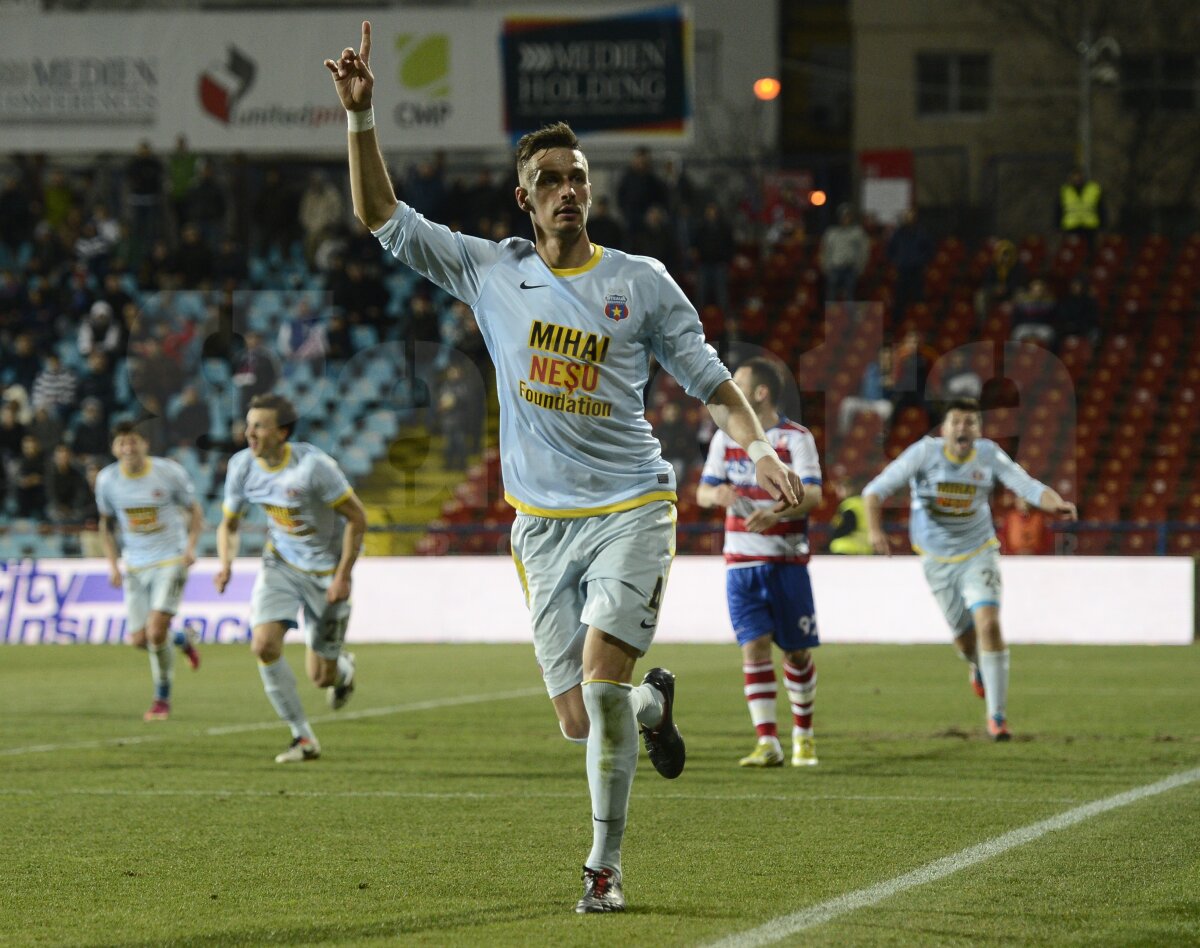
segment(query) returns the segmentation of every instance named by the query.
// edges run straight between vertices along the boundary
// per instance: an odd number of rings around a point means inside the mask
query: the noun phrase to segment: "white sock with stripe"
[[[338,654],[337,663],[337,670],[334,687],[340,687],[345,684],[346,677],[350,674],[354,666],[344,651]]]
[[[754,726],[760,741],[777,737],[776,703],[777,699],[777,681],[775,668],[772,661],[758,663],[743,662],[744,684],[744,692]]]
[[[812,723],[817,677],[814,660],[810,655],[803,667],[798,667],[785,660],[784,664],[785,682],[789,697],[793,719],[793,737],[811,737],[813,733]]]
[[[173,678],[174,654],[172,643],[168,640],[157,646],[148,643],[147,648],[155,691],[156,700],[170,701]]]
[[[1009,649],[997,652],[989,652],[980,650],[978,666],[984,683],[987,713],[990,718],[1002,720],[1006,719],[1006,707],[1009,678],[1010,658]]]
[[[593,847],[584,865],[594,869],[610,868],[620,875],[621,845],[626,824],[629,797],[638,755],[637,725],[630,694],[630,686],[604,681],[583,682],[583,699],[591,721],[587,749],[587,770],[593,817]]]
[[[280,718],[288,724],[294,737],[316,738],[309,724],[298,693],[296,679],[286,660],[282,656],[270,664],[260,662],[258,667],[266,695]]]
[[[630,699],[634,714],[638,724],[652,730],[662,721],[665,700],[663,694],[657,688],[645,683],[632,688],[630,692]]]

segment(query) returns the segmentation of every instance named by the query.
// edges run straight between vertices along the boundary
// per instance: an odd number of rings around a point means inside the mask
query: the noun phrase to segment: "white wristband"
[[[746,450],[749,457],[756,464],[765,457],[777,457],[777,453],[767,440],[757,439],[750,444]]]
[[[373,107],[368,107],[367,109],[359,111],[347,111],[348,132],[361,132],[374,128],[375,126]]]

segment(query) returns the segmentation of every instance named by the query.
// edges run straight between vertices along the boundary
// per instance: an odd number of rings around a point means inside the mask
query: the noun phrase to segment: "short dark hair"
[[[764,357],[759,356],[746,360],[740,367],[750,369],[752,386],[762,385],[767,387],[772,405],[778,405],[782,394],[782,377],[776,364]]]
[[[978,399],[967,397],[960,397],[949,400],[946,404],[943,417],[948,416],[951,411],[960,411],[981,414],[982,410]]]
[[[294,404],[284,396],[273,393],[266,393],[253,396],[248,405],[248,409],[270,410],[275,412],[277,426],[286,429],[286,436],[290,439],[294,431],[297,420],[297,413]]]
[[[125,435],[132,434],[145,439],[146,437],[142,430],[138,421],[126,419],[115,423],[111,431],[110,441],[114,441],[118,438]]]
[[[561,121],[546,125],[521,137],[517,143],[514,156],[519,181],[524,181],[523,172],[525,167],[538,152],[554,148],[562,148],[579,149],[579,141],[576,134],[567,123]]]

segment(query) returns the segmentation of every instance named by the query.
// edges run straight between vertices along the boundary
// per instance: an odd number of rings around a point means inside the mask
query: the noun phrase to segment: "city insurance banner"
[[[681,140],[690,138],[692,107],[692,64],[690,23],[681,7],[671,6],[620,15],[580,17],[521,16],[505,18],[501,45],[505,98],[505,129],[512,140],[547,123],[560,120],[568,122],[577,132],[613,140],[648,134]]]
[[[345,117],[322,61],[360,43],[360,18],[346,13],[256,12],[225,13],[11,14],[0,19],[0,123],[5,151],[131,154],[143,139],[160,153],[171,149],[181,134],[196,152],[335,155],[345,150]],[[429,150],[456,148],[507,149],[513,121],[565,119],[618,142],[631,131],[686,134],[690,94],[688,22],[677,7],[640,14],[615,14],[598,7],[585,19],[506,19],[502,11],[374,10],[372,66],[376,79],[376,121],[384,149]],[[516,57],[510,69],[501,65],[501,50]]]

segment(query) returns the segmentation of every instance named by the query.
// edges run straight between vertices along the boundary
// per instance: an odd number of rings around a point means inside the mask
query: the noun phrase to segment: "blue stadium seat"
[[[373,465],[372,459],[362,447],[352,446],[342,449],[338,458],[340,465],[351,480],[355,480],[364,476],[369,473]]]
[[[167,455],[170,459],[174,460],[182,466],[193,476],[198,469],[200,464],[198,452],[195,448],[189,447],[173,447],[168,450]]]
[[[175,317],[174,321],[178,323],[180,319],[191,319],[202,323],[207,314],[205,296],[201,291],[191,290],[182,290],[174,294],[172,301],[172,312]]]
[[[364,325],[353,326],[351,330],[352,343],[355,349],[359,351],[371,348],[379,344],[379,335],[377,330],[374,326]]]
[[[210,359],[203,360],[202,370],[205,380],[214,388],[220,390],[226,389],[229,385],[231,380],[231,371],[228,361],[221,359]]]
[[[247,262],[248,277],[252,285],[256,287],[261,287],[269,280],[270,270],[268,263],[264,258],[257,256],[251,256]]]
[[[58,343],[56,351],[64,367],[71,369],[77,373],[82,372],[86,367],[86,358],[79,350],[76,337],[72,335]]]
[[[378,434],[385,439],[391,439],[397,433],[398,425],[394,413],[385,409],[373,411],[368,415],[366,421],[369,430]]]
[[[130,386],[129,379],[127,360],[121,359],[115,363],[113,374],[116,400],[119,405],[129,405],[133,400],[133,394]]]

